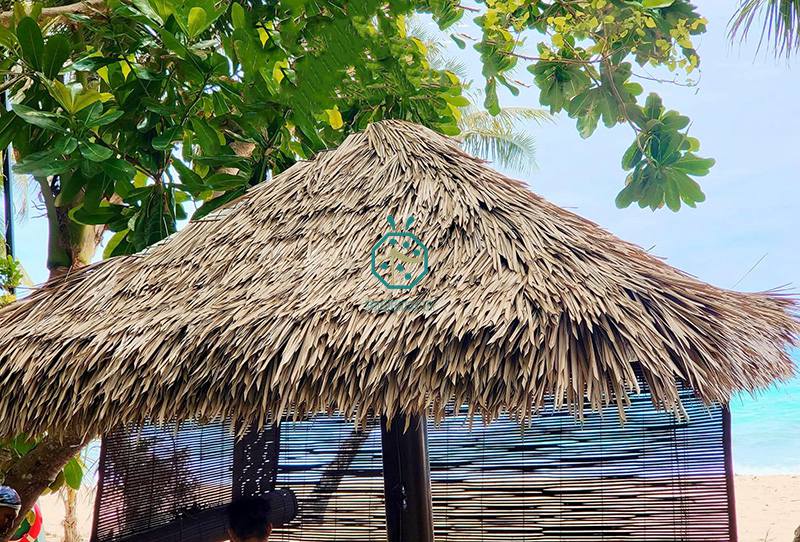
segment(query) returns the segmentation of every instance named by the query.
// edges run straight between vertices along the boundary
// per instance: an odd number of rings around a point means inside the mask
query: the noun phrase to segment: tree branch
[[[83,1],[61,6],[47,7],[42,9],[40,18],[45,19],[51,19],[65,15],[76,14],[92,14],[104,12],[108,10],[105,0],[83,0]],[[4,23],[12,18],[14,14],[13,10],[0,12],[0,23]]]
[[[91,439],[87,436],[76,435],[65,439],[61,439],[51,436],[47,436],[32,450],[13,465],[7,474],[4,483],[16,489],[22,500],[22,509],[13,527],[7,533],[0,533],[0,541],[6,542],[14,532],[41,493],[50,485],[67,462],[79,452],[83,446]]]

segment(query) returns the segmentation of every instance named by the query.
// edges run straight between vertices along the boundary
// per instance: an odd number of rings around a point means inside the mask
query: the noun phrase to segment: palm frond
[[[430,55],[429,53],[429,63],[434,69],[441,70],[447,70],[453,73],[462,81],[462,85],[468,87],[471,82],[467,81],[468,77],[468,71],[465,64],[460,60],[455,58]]]
[[[504,127],[511,128],[525,121],[533,121],[539,124],[553,122],[553,117],[545,110],[536,108],[524,107],[506,107],[502,108],[499,114],[495,116],[484,110],[472,105],[465,107],[462,111],[462,118],[461,122],[465,127],[476,126],[491,127],[499,125]],[[470,100],[474,103],[480,103],[475,100]]]
[[[520,124],[526,121],[534,121],[540,123],[553,121],[551,115],[544,110],[524,107],[504,107],[496,117],[472,104],[463,108],[459,126],[461,130],[460,140],[463,148],[470,153],[498,164],[509,169],[528,174],[536,169],[534,137],[520,129]]]
[[[468,130],[463,130],[459,138],[462,148],[469,153],[483,158],[506,168],[520,172],[530,172],[536,170],[535,151],[535,142],[532,136],[518,130],[510,129],[486,129],[479,127],[473,127]]]
[[[737,11],[729,22],[729,38],[742,41],[746,39],[756,21],[761,21],[761,32],[757,50],[766,45],[774,49],[776,55],[789,57],[796,50],[800,49],[800,0],[744,0]]]

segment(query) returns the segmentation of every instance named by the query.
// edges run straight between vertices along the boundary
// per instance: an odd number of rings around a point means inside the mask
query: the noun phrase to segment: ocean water
[[[733,400],[731,404],[734,467],[736,472],[742,474],[800,474],[800,375],[790,382],[775,385],[755,397],[743,395]],[[792,356],[800,370],[800,350],[795,350]]]

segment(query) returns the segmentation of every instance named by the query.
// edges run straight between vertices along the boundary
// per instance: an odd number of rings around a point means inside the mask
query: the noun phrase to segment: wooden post
[[[427,449],[427,434],[424,416],[411,416],[409,426],[405,428],[405,417],[396,415],[389,424],[385,416],[381,420],[381,433],[387,530],[388,542],[434,542],[429,463]]]
[[[730,407],[727,405],[722,407],[722,430],[725,470],[727,496],[728,502],[729,524],[729,538],[730,542],[738,542],[736,509],[735,504],[734,478],[732,448],[731,419]]]
[[[100,511],[100,507],[103,495],[105,471],[104,465],[106,460],[107,449],[106,444],[106,438],[104,434],[101,439],[100,449],[97,472],[98,479],[96,483],[96,490],[90,538],[90,542],[97,542],[99,539],[98,534],[98,530]]]
[[[264,495],[275,489],[280,449],[280,424],[276,423],[266,427],[252,424],[245,433],[235,439],[233,450],[232,471],[232,499],[237,499],[245,496]]]

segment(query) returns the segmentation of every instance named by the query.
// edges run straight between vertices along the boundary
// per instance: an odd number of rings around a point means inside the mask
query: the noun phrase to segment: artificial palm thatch
[[[661,408],[681,409],[676,381],[690,386],[707,402],[725,402],[737,390],[753,390],[794,373],[786,350],[799,331],[792,298],[775,294],[741,294],[706,285],[579,217],[549,203],[460,150],[458,143],[424,128],[400,121],[385,121],[349,138],[338,148],[301,163],[144,253],[111,259],[76,272],[63,283],[49,285],[0,312],[0,389],[27,390],[24,402],[11,393],[0,394],[0,432],[8,434],[65,428],[99,432],[123,422],[228,416],[258,421],[270,416],[335,410],[361,421],[371,414],[420,413],[441,417],[452,400],[491,420],[504,411],[526,421],[548,400],[577,412],[616,403],[622,408],[637,385],[637,366]],[[386,289],[370,272],[370,250],[387,230],[386,215],[417,218],[412,230],[429,248],[429,274],[411,291]],[[412,300],[388,311],[385,299]]]

